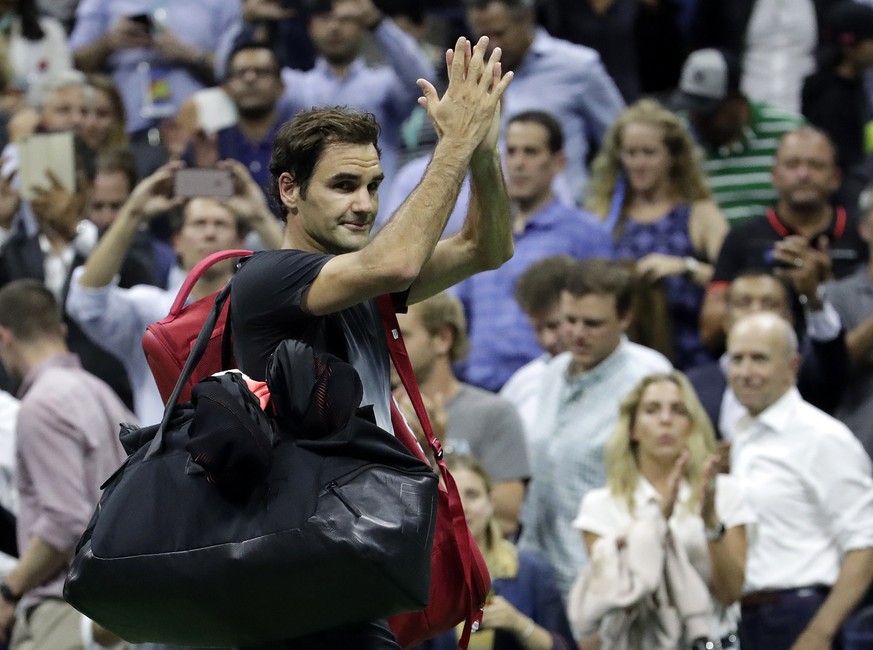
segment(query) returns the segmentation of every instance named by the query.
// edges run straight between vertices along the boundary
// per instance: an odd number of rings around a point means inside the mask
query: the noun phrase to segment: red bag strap
[[[168,316],[177,316],[185,305],[194,286],[208,268],[217,263],[223,260],[234,257],[244,257],[253,254],[253,251],[240,249],[230,249],[216,252],[208,256],[195,265],[195,266],[188,274],[178,292],[169,312]]]
[[[409,358],[396,317],[393,301],[390,295],[382,295],[376,299],[385,330],[390,356],[412,403],[442,476],[448,497],[447,502],[455,538],[457,540],[468,593],[468,614],[459,644],[462,649],[467,649],[474,622],[478,628],[484,603],[474,603],[473,552],[471,548],[471,538],[456,484],[444,461],[441,443],[434,435]],[[406,426],[406,422],[395,402],[391,400],[392,422],[395,426],[395,435],[418,456],[423,457],[416,439]]]

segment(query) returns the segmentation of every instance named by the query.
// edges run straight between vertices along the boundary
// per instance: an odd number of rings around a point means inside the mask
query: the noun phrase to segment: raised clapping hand
[[[440,139],[466,143],[473,149],[479,146],[487,136],[496,140],[494,125],[495,115],[499,119],[498,106],[503,93],[513,78],[512,71],[502,74],[500,61],[501,49],[496,47],[485,62],[485,56],[488,45],[488,38],[483,36],[471,50],[470,41],[463,37],[458,38],[454,50],[447,50],[446,57],[449,79],[447,90],[441,99],[432,84],[423,78],[417,81],[424,95],[418,101],[426,110]]]
[[[689,451],[684,449],[677,459],[667,481],[667,494],[663,496],[661,507],[665,519],[669,520],[673,512],[676,500],[678,498],[679,488],[684,477],[686,468],[689,458]]]
[[[723,462],[722,454],[716,453],[707,458],[704,464],[701,479],[702,484],[701,493],[701,516],[707,528],[713,528],[717,526],[719,522],[715,504],[716,488],[716,477],[719,472]]]

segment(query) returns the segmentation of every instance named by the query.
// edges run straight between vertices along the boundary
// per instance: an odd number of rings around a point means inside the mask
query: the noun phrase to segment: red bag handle
[[[189,273],[181,286],[167,316],[175,316],[179,314],[185,305],[194,286],[209,267],[223,260],[234,257],[245,257],[253,254],[253,251],[240,249],[229,249],[214,253],[201,260]]]
[[[473,553],[470,546],[470,536],[463,509],[455,482],[445,463],[443,450],[440,442],[434,435],[418,386],[396,317],[393,301],[390,295],[382,295],[376,299],[385,330],[390,356],[412,403],[442,476],[448,496],[448,506],[455,535],[458,544],[465,577],[468,587],[468,615],[459,643],[460,647],[466,649],[475,623],[478,629],[484,603],[474,603],[472,586],[475,580],[473,573]],[[395,424],[395,433],[402,442],[421,458],[425,459],[413,434],[405,425],[398,428]],[[393,399],[391,405],[393,422],[405,424],[405,420]]]

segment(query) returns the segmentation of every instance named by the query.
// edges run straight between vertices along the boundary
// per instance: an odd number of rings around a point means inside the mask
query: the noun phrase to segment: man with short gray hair
[[[746,650],[778,648],[838,648],[842,625],[873,581],[873,479],[870,459],[850,431],[841,423],[803,400],[794,385],[800,360],[794,330],[786,320],[772,313],[757,313],[736,321],[728,336],[729,382],[735,396],[748,412],[734,426],[730,472],[741,479],[758,522],[749,541],[740,629],[741,646]]]

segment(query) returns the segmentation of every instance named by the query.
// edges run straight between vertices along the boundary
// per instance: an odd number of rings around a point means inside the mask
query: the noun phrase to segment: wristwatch
[[[0,581],[0,598],[11,604],[14,604],[20,601],[22,596],[13,592],[11,588],[4,579],[3,581]]]
[[[705,535],[707,540],[715,542],[721,540],[725,536],[726,530],[725,524],[723,522],[719,522],[717,526],[713,528],[705,528]]]
[[[683,274],[686,278],[693,279],[698,271],[700,267],[700,263],[696,258],[689,256],[683,258]]]

